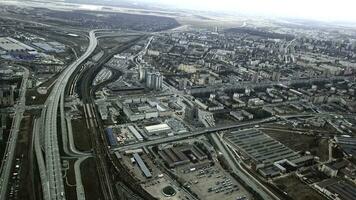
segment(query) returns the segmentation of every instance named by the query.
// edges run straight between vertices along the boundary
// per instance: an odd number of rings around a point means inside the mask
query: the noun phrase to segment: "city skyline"
[[[302,20],[265,16],[279,8],[287,8],[274,14],[292,15],[303,9],[305,17],[313,18],[338,9],[343,11],[327,17],[352,17],[351,4],[342,4],[346,0],[334,1],[318,6],[318,1],[289,1],[271,0],[264,2],[253,0],[247,2],[224,0],[218,1],[165,1],[166,5],[159,4],[162,0],[119,1],[115,0],[63,0],[55,3],[49,0],[17,1],[0,1],[0,114],[0,200],[11,200],[218,200],[354,200],[356,193],[356,27],[313,20]],[[234,15],[218,11],[228,10],[240,13],[235,7],[260,15]],[[215,11],[197,11],[192,8]],[[301,8],[308,4],[308,9]]]

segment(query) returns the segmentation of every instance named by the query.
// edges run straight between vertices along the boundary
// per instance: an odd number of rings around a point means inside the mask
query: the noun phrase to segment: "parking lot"
[[[203,167],[202,169],[188,170],[183,169],[177,170],[178,176],[182,177],[188,183],[188,187],[194,192],[199,195],[199,199],[210,200],[222,199],[227,200],[235,200],[239,198],[245,199],[249,199],[248,192],[235,180],[226,172],[222,168],[218,163],[214,164],[216,165]]]

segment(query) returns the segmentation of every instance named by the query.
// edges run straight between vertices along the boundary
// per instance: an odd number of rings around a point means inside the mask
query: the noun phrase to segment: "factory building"
[[[10,37],[0,37],[0,48],[6,51],[7,52],[13,52],[30,51],[35,51],[35,49],[14,39]]]
[[[330,178],[332,179],[327,179],[313,185],[316,189],[331,199],[340,200],[351,200],[355,199],[356,193],[356,188],[353,184],[346,181],[335,178]]]
[[[178,120],[174,118],[170,118],[170,119],[165,120],[165,123],[167,123],[167,125],[171,127],[175,134],[176,133],[186,133],[187,131],[186,127]]]
[[[130,121],[136,121],[146,119],[155,118],[159,116],[159,113],[156,107],[154,107],[148,104],[147,99],[139,99],[138,101],[134,99],[129,99],[131,100],[124,100],[126,101],[122,103],[118,103],[118,106],[123,109],[123,111]]]
[[[144,128],[147,134],[150,135],[159,135],[171,132],[171,128],[165,123],[163,123],[161,124],[154,125],[148,126],[147,126]]]
[[[172,115],[172,112],[168,107],[161,103],[159,99],[136,98],[135,98],[130,98],[117,102],[118,107],[121,108],[130,121],[135,121],[147,119],[156,118],[160,116],[168,116]]]
[[[133,156],[134,159],[138,165],[142,172],[145,176],[147,178],[151,178],[152,176],[151,172],[150,171],[144,162],[141,157],[138,153],[134,153]]]
[[[106,134],[108,142],[111,147],[114,147],[118,145],[116,137],[114,136],[113,129],[109,127],[110,128],[106,128]]]
[[[161,157],[164,161],[169,167],[173,168],[177,166],[184,165],[190,163],[196,163],[200,161],[202,161],[208,158],[207,155],[202,152],[199,148],[194,145],[189,144],[185,144],[180,146],[170,148],[166,148],[162,149],[158,152]]]
[[[128,128],[130,131],[135,137],[138,141],[143,141],[143,139],[142,135],[138,132],[134,126],[130,125],[129,124]]]
[[[250,160],[253,168],[257,170],[262,176],[267,177],[274,177],[282,174],[296,169],[305,165],[313,164],[314,157],[310,155],[302,156],[298,153],[292,150],[281,143],[275,140],[269,136],[255,129],[245,129],[247,130],[235,131],[225,135],[225,140],[229,143],[245,158]]]

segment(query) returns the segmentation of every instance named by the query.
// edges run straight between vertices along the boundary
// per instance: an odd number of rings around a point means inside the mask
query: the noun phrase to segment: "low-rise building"
[[[166,123],[162,123],[162,124],[153,125],[149,126],[147,126],[144,128],[147,134],[150,135],[160,135],[166,133],[167,135],[170,131],[171,133],[171,129]]]

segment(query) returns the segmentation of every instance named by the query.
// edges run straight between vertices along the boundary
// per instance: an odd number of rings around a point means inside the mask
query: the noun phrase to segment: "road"
[[[66,127],[64,116],[64,95],[67,84],[70,78],[79,65],[83,63],[94,51],[97,45],[97,40],[95,36],[95,30],[89,32],[89,45],[85,53],[65,69],[60,75],[55,83],[51,92],[48,97],[47,101],[45,103],[45,107],[43,110],[42,118],[42,122],[41,127],[44,127],[44,132],[43,130],[42,135],[44,135],[45,151],[45,161],[47,174],[46,175],[50,186],[49,197],[51,199],[65,199],[65,193],[62,176],[61,165],[58,142],[57,125],[58,124],[57,119],[58,109],[60,105],[61,113],[61,128],[66,130],[65,125]]]
[[[76,184],[77,200],[85,200],[85,195],[84,188],[82,182],[81,175],[81,171],[80,166],[82,162],[88,158],[90,157],[88,156],[87,156],[79,159],[75,162],[74,167],[75,174]]]
[[[41,184],[42,185],[43,199],[48,199],[50,198],[50,194],[49,183],[47,176],[45,163],[41,147],[40,141],[40,137],[39,133],[41,132],[40,129],[40,121],[37,119],[35,119],[34,124],[33,131],[34,145],[37,163],[39,171]],[[43,113],[44,115],[44,111],[43,109]]]
[[[14,159],[16,146],[19,132],[20,125],[23,117],[23,114],[25,110],[25,104],[27,84],[29,76],[29,72],[26,68],[22,68],[24,69],[24,73],[20,88],[19,100],[15,106],[15,114],[13,119],[10,133],[4,156],[0,171],[1,172],[0,181],[0,199],[5,199],[7,193],[8,181],[9,181],[13,162]]]

